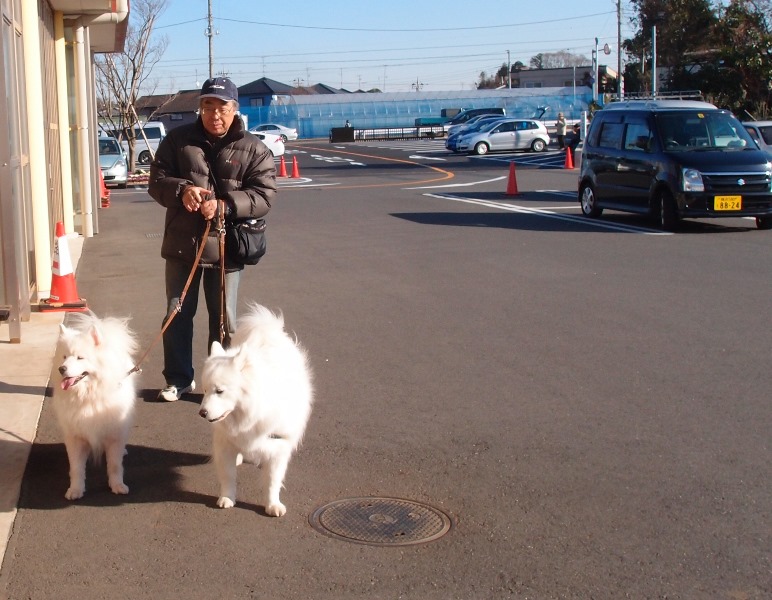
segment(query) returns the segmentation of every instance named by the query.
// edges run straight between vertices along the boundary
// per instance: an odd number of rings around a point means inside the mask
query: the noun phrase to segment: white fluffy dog
[[[71,501],[81,498],[85,491],[86,464],[90,454],[97,463],[105,453],[109,486],[114,494],[127,494],[129,489],[124,483],[123,457],[133,418],[136,395],[134,375],[129,373],[133,366],[132,355],[137,349],[136,340],[125,319],[110,318],[100,319],[93,314],[72,313],[69,317],[68,326],[61,325],[57,351],[62,360],[58,370],[62,380],[54,387],[53,404],[64,439],[69,462],[70,485],[64,496]]]
[[[305,352],[300,345],[285,332],[283,317],[260,305],[253,305],[238,323],[231,347],[227,351],[215,341],[203,369],[203,386],[204,396],[199,415],[214,424],[213,455],[220,487],[220,496],[216,505],[221,508],[232,508],[236,500],[236,469],[242,460],[260,465],[260,486],[263,497],[259,501],[268,515],[280,517],[287,512],[280,500],[280,492],[290,459],[301,440],[310,414],[313,397],[311,375]]]

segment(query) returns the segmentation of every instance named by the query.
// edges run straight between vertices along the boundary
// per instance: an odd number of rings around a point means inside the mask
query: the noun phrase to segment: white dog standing
[[[287,512],[280,500],[280,492],[290,459],[301,440],[310,415],[313,398],[311,375],[305,352],[300,345],[285,332],[283,317],[260,305],[252,305],[249,311],[238,323],[231,347],[227,351],[217,342],[213,343],[210,355],[204,364],[203,375],[204,396],[199,415],[214,424],[213,455],[220,486],[220,496],[216,505],[222,508],[232,508],[236,500],[236,469],[243,455],[243,460],[260,465],[260,489],[264,497],[259,500],[268,515],[280,517]]]
[[[110,318],[100,319],[92,314],[72,313],[68,321],[69,326],[61,325],[57,352],[62,362],[58,369],[62,381],[54,387],[53,404],[64,439],[69,462],[70,485],[64,496],[71,501],[81,498],[85,491],[86,464],[90,454],[97,464],[105,453],[109,486],[114,494],[127,494],[129,490],[123,480],[123,458],[133,418],[136,395],[134,375],[128,375],[133,366],[132,355],[137,349],[136,339],[128,327],[126,319]]]

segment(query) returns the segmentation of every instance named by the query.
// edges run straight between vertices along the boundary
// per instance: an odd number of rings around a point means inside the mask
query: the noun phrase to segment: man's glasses
[[[203,115],[207,115],[228,116],[233,112],[233,108],[229,107],[220,107],[216,108],[210,107],[201,107],[199,112]]]

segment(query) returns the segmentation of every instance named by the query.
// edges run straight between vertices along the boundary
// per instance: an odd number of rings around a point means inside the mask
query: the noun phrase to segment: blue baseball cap
[[[238,91],[236,85],[229,79],[225,77],[217,77],[206,80],[201,90],[200,98],[216,98],[225,102],[232,101],[238,102]]]

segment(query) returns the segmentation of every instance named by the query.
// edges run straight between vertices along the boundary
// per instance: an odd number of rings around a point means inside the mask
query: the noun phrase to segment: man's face
[[[232,103],[223,101],[216,98],[203,98],[200,103],[200,109],[203,126],[207,132],[215,136],[222,136],[228,131],[235,117],[235,111]]]

